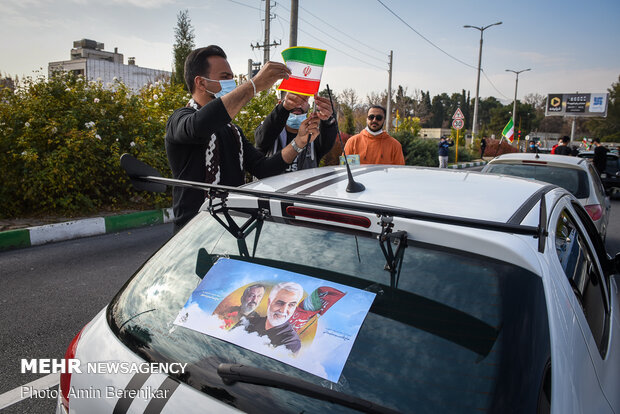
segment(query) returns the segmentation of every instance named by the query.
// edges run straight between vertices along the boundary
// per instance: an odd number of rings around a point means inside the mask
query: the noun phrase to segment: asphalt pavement
[[[0,395],[43,376],[40,374],[20,374],[20,359],[43,358],[62,358],[73,336],[107,304],[127,280],[152,254],[172,236],[172,224],[160,224],[86,238],[82,238],[21,249],[0,252],[0,273],[3,287],[0,291],[1,316],[0,357]],[[52,413],[56,403],[51,399],[27,399],[3,410],[2,413]]]

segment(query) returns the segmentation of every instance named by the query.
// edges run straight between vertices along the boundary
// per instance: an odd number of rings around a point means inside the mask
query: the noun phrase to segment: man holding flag
[[[295,141],[302,123],[308,116],[309,105],[308,100],[309,96],[314,95],[315,112],[309,116],[320,119],[319,136],[304,149],[300,149],[299,154],[285,171],[293,171],[318,167],[321,158],[331,150],[335,141],[338,130],[329,99],[316,95],[319,89],[321,76],[326,54],[325,50],[302,47],[293,47],[283,50],[282,55],[287,66],[291,71],[291,75],[281,83],[278,89],[289,91],[282,102],[267,116],[265,120],[255,131],[255,145],[263,153],[270,156],[276,153],[289,144]]]
[[[267,62],[253,79],[237,87],[226,54],[219,46],[212,45],[191,51],[185,62],[184,77],[192,97],[185,107],[175,110],[166,123],[165,145],[169,164],[175,179],[235,186],[244,184],[246,171],[259,178],[280,174],[298,156],[298,150],[314,140],[318,134],[318,119],[309,119],[303,122],[295,141],[270,158],[265,158],[245,137],[240,128],[231,121],[257,93],[268,89],[279,79],[288,78],[291,71],[281,63]],[[173,190],[173,209],[175,217],[175,233],[196,215],[205,198],[205,191],[175,186]]]

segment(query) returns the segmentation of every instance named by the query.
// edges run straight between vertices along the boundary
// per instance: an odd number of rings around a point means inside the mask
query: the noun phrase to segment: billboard
[[[547,98],[545,116],[551,116],[607,117],[608,93],[575,93],[573,94],[549,94]]]

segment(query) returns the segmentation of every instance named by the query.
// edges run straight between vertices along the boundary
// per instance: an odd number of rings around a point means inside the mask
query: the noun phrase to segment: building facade
[[[104,44],[88,39],[83,39],[74,42],[70,56],[70,60],[49,62],[48,71],[49,76],[58,71],[71,72],[83,76],[88,81],[100,81],[106,84],[119,80],[132,90],[137,91],[145,85],[161,80],[171,78],[171,72],[137,66],[133,57],[128,58],[128,64],[123,64],[124,56],[115,48],[114,52],[104,51]]]

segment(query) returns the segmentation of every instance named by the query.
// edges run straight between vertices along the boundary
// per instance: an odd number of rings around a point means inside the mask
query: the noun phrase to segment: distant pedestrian
[[[594,149],[593,164],[598,171],[599,175],[606,171],[606,167],[607,155],[608,149],[601,144],[599,138],[595,138],[591,141],[595,147]]]
[[[480,143],[480,149],[481,153],[480,157],[482,160],[486,149],[487,144],[486,139],[487,138],[483,136]]]
[[[572,155],[572,150],[570,146],[568,145],[571,139],[567,136],[563,136],[560,140],[557,147],[556,148],[554,154],[559,155],[565,155],[569,156]]]
[[[445,136],[441,136],[438,146],[439,168],[447,168],[448,162],[449,147],[453,146],[454,142],[450,139],[448,140]]]

